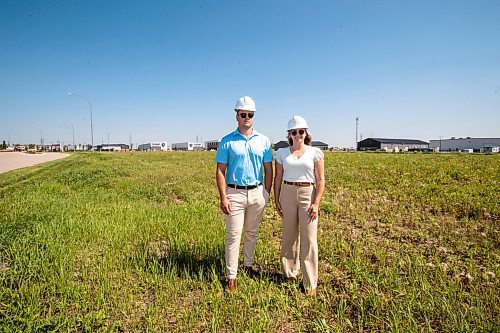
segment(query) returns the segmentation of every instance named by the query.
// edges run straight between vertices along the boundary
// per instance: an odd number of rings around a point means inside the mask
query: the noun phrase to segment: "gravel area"
[[[31,166],[62,158],[69,156],[69,154],[61,153],[49,153],[31,154],[19,152],[0,152],[0,173]]]

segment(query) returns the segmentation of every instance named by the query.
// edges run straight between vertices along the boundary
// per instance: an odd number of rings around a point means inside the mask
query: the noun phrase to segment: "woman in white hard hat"
[[[310,146],[312,139],[305,119],[299,116],[295,116],[288,121],[287,133],[289,147],[278,149],[276,153],[274,188],[275,194],[276,208],[283,221],[281,259],[285,275],[288,280],[295,281],[300,269],[302,270],[303,282],[306,294],[315,296],[318,278],[318,257],[317,228],[319,208],[325,185],[324,168],[324,154],[320,149]]]

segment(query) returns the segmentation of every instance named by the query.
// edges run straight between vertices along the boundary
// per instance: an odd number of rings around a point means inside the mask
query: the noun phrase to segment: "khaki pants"
[[[281,189],[280,198],[280,202],[283,212],[282,251],[282,263],[286,277],[297,277],[300,268],[303,274],[303,284],[306,289],[313,289],[317,288],[318,268],[317,219],[313,221],[309,221],[309,215],[307,211],[315,195],[314,185],[305,187],[283,184]],[[299,248],[300,250],[300,262],[299,259]]]
[[[250,190],[227,188],[226,193],[227,197],[231,203],[231,215],[225,215],[226,231],[225,257],[227,278],[232,279],[236,278],[237,274],[239,252],[242,230],[245,230],[243,251],[244,259],[243,263],[246,267],[252,265],[258,233],[258,229],[266,203],[269,197],[269,195],[262,185]]]

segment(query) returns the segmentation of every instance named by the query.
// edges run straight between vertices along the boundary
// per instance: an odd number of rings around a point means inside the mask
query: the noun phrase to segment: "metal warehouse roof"
[[[428,142],[420,141],[422,140],[410,139],[399,139],[381,138],[369,138],[364,140],[368,140],[369,139],[377,141],[381,143],[390,144],[428,144]]]

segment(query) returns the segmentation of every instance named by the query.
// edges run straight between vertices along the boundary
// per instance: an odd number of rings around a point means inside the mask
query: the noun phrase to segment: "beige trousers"
[[[262,185],[254,189],[248,190],[231,188],[227,187],[226,192],[227,197],[231,204],[231,211],[230,215],[225,215],[226,230],[225,247],[225,254],[226,272],[227,278],[232,279],[237,277],[238,261],[242,230],[244,229],[244,242],[243,251],[244,259],[243,263],[246,267],[252,265],[258,234],[258,229],[266,203],[269,197],[269,195]]]
[[[314,289],[317,287],[318,269],[317,219],[313,221],[309,221],[309,215],[307,211],[315,195],[315,190],[314,186],[303,187],[285,184],[282,184],[280,196],[280,202],[283,212],[282,249],[282,257],[281,259],[284,271],[286,277],[297,277],[300,268],[303,274],[303,284],[306,289]],[[300,250],[300,262],[299,259],[299,248]]]

